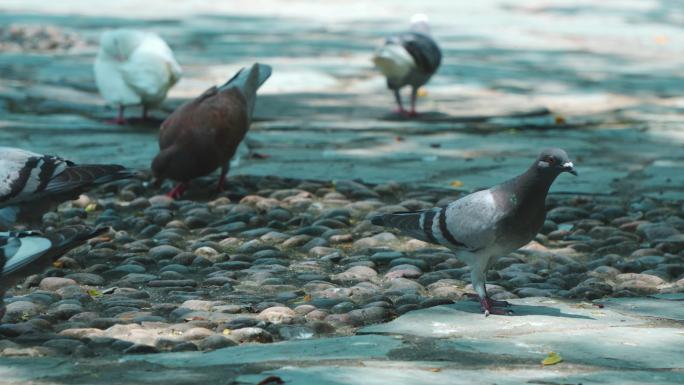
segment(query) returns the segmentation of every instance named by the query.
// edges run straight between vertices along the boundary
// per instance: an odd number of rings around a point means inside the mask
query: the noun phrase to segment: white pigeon
[[[20,149],[0,146],[0,229],[12,229],[16,222],[24,222],[33,223],[40,220],[43,213],[51,209],[58,203],[71,199],[75,199],[85,190],[97,185],[120,179],[133,177],[133,172],[119,165],[78,165],[59,157],[39,154]]]
[[[417,14],[412,17],[410,31],[386,39],[385,44],[377,49],[372,59],[375,65],[387,79],[387,86],[393,92],[398,107],[397,112],[403,115],[417,116],[415,106],[418,89],[427,82],[437,70],[441,63],[442,55],[438,46],[431,36],[427,16],[423,14]],[[401,88],[407,85],[411,86],[411,106],[409,112],[404,109],[400,93]]]
[[[28,275],[39,273],[46,268],[57,258],[73,248],[96,236],[108,231],[107,227],[94,229],[84,225],[74,225],[61,228],[49,234],[44,235],[38,232],[27,231],[19,232],[0,232],[0,320],[4,315],[5,309],[3,305],[4,292],[15,285]]]
[[[175,59],[174,54],[164,40],[154,33],[127,29],[118,29],[102,33],[100,41],[100,48],[94,64],[95,80],[100,93],[109,104],[118,106],[119,110],[118,116],[114,122],[118,124],[124,124],[124,108],[128,106],[139,105],[143,106],[143,120],[147,117],[147,109],[158,105],[164,100],[170,88],[177,83],[182,74],[181,68]]]

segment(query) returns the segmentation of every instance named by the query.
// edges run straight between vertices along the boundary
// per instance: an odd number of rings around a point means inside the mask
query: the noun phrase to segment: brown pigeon
[[[190,180],[199,177],[207,175],[221,167],[217,190],[222,191],[231,160],[249,128],[252,119],[257,89],[271,76],[271,66],[255,63],[249,68],[243,68],[225,84],[219,87],[214,86],[195,99],[180,106],[162,123],[159,141],[160,151],[152,163],[152,171],[158,187],[167,177],[180,183],[166,195],[178,199],[185,191]]]

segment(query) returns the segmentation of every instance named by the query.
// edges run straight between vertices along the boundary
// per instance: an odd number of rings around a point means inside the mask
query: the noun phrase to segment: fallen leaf
[[[303,299],[304,299],[304,301],[308,302],[312,301],[312,296],[310,294],[306,294]]]
[[[223,335],[230,335],[232,331],[230,330],[232,329],[225,328],[222,332]]]
[[[434,372],[440,372],[441,370],[441,368],[433,367],[434,368],[429,368],[429,371]]]
[[[61,261],[58,260],[51,263],[54,268],[61,269],[64,267],[64,263]]]
[[[547,357],[543,360],[542,359],[541,364],[546,366],[550,365],[554,365],[559,363],[562,362],[562,358],[558,353],[554,352],[550,352]]]
[[[561,115],[556,115],[554,118],[555,124],[565,124],[566,122],[566,118]]]
[[[456,188],[461,187],[465,184],[462,181],[458,180],[453,180],[455,181],[450,182],[450,186]]]
[[[670,38],[668,36],[664,35],[659,35],[654,37],[654,40],[656,44],[660,44],[661,45],[669,43]]]
[[[405,139],[401,136],[396,136],[395,139],[395,141],[400,142],[404,141]]]
[[[89,296],[93,297],[94,298],[102,297],[104,295],[99,290],[95,289],[89,289],[87,292]]]
[[[427,90],[423,87],[422,87],[418,89],[417,94],[418,97],[424,97],[428,95],[428,94]]]
[[[86,212],[89,213],[93,212],[97,210],[98,206],[96,203],[91,203],[87,205],[85,209]]]

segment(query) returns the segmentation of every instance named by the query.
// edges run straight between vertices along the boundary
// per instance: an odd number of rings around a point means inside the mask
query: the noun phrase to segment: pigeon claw
[[[182,196],[186,189],[186,185],[182,183],[180,183],[165,195],[173,199],[178,199]]]
[[[489,298],[488,299],[489,303],[494,307],[510,307],[512,306],[509,302],[500,300],[496,300]],[[464,295],[468,300],[473,301],[479,302],[481,301],[479,295],[478,295],[474,293],[465,293]]]
[[[498,315],[509,315],[513,314],[513,311],[505,308],[511,305],[505,301],[499,301],[493,300],[487,297],[485,297],[480,300],[481,307],[484,313],[485,317],[487,317],[491,314]]]
[[[118,125],[128,125],[128,121],[126,119],[119,117],[116,118],[107,120],[105,120],[106,125],[107,124]]]

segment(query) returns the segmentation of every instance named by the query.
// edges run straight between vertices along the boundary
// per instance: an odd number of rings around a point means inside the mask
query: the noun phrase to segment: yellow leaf
[[[433,367],[434,368],[430,368],[428,369],[432,372],[440,372],[441,370],[441,368]]]
[[[104,296],[103,295],[101,292],[96,289],[91,289],[87,291],[88,295],[95,298],[100,297]]]
[[[52,263],[52,266],[58,269],[60,269],[64,267],[64,263],[61,261],[57,260]]]
[[[310,294],[306,294],[304,297],[304,301],[309,302],[312,300],[312,296]]]
[[[559,115],[554,116],[555,124],[561,125],[559,124],[565,124],[566,122],[565,116]]]
[[[232,331],[230,331],[232,330],[227,328],[223,330],[222,333],[224,335],[230,335]]]
[[[89,213],[96,211],[98,207],[96,203],[91,203],[87,205],[85,209],[86,212]]]
[[[450,183],[451,188],[452,187],[456,187],[455,188],[461,187],[465,184],[461,181],[459,180],[455,180]]]
[[[554,365],[559,363],[562,362],[562,358],[558,353],[554,352],[550,352],[547,357],[543,360],[541,361],[542,365]]]
[[[428,95],[428,93],[426,89],[422,87],[418,89],[417,94],[418,97],[424,97]]]
[[[669,43],[669,37],[665,35],[659,35],[654,37],[654,40],[656,44],[660,44],[661,45]]]

